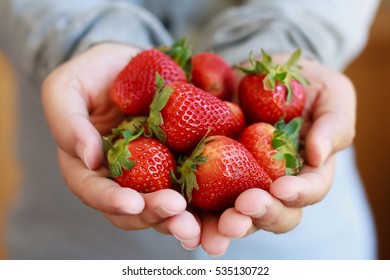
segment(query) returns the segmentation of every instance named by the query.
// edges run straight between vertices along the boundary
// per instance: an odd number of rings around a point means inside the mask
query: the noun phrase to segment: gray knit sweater
[[[146,48],[154,45],[171,43],[172,37],[190,36],[198,50],[211,49],[222,55],[233,64],[245,60],[249,51],[263,48],[271,52],[290,51],[298,47],[302,48],[307,56],[313,56],[331,67],[342,68],[361,51],[366,41],[369,27],[378,3],[378,0],[312,0],[240,1],[228,0],[220,1],[198,0],[146,0],[142,1],[108,0],[58,1],[54,0],[0,0],[0,46],[11,52],[18,66],[30,74],[43,76],[69,57],[93,44],[105,41],[118,41]]]
[[[200,249],[190,252],[183,249],[173,237],[161,235],[152,229],[127,232],[114,227],[98,212],[86,206],[71,193],[63,181],[56,159],[56,145],[47,126],[38,95],[41,81],[49,72],[74,55],[97,43],[108,41],[127,43],[144,48],[171,43],[173,39],[188,35],[192,40],[196,51],[212,49],[233,64],[245,60],[250,50],[258,51],[261,47],[270,52],[290,52],[298,47],[303,49],[304,54],[337,69],[343,69],[364,47],[378,2],[374,0],[261,0],[255,1],[211,0],[140,0],[136,1],[114,0],[0,0],[0,45],[11,57],[18,74],[20,92],[18,145],[18,154],[24,168],[21,192],[8,220],[7,239],[10,258],[23,259],[188,259],[210,258]],[[375,257],[375,236],[371,214],[354,161],[352,149],[339,152],[333,187],[324,200],[304,209],[304,216],[299,226],[289,233],[278,235],[262,231],[240,240],[233,240],[224,258],[233,259],[285,259],[342,258],[347,259]]]

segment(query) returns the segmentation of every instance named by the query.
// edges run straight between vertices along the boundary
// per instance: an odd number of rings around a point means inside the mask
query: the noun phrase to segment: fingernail
[[[210,257],[217,258],[222,256],[224,254],[218,254],[220,255],[215,254],[217,255],[212,254],[208,254]]]
[[[87,167],[89,169],[91,169],[88,161],[88,157],[87,148],[83,143],[79,142],[76,145],[76,153],[78,156],[84,163]]]
[[[265,214],[267,210],[266,206],[264,206],[252,212],[243,213],[253,218],[259,218],[265,215]]]
[[[120,206],[120,211],[124,214],[138,214],[142,212],[145,206],[145,202],[142,198],[138,197],[138,200],[135,196],[134,198],[133,190],[125,188],[121,188],[121,195],[119,204]]]
[[[122,214],[131,214],[129,215],[139,214],[141,213],[143,208],[139,205],[132,205],[128,204],[120,207],[120,212],[121,210]]]
[[[183,242],[181,242],[181,246],[185,249],[189,251],[192,251],[196,248],[189,248],[184,245]]]
[[[160,217],[168,217],[178,214],[178,213],[171,210],[169,210],[164,207],[160,205],[160,206],[157,207],[155,211]]]
[[[193,240],[193,238],[187,239],[182,239],[177,236],[178,235],[173,234],[174,237],[182,243],[185,242],[191,242],[189,241]]]
[[[293,202],[297,200],[298,196],[298,194],[290,194],[292,195],[281,196],[277,196],[278,199],[288,202]]]

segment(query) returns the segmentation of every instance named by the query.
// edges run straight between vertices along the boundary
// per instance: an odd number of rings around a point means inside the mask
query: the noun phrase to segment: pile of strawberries
[[[192,56],[186,40],[181,39],[169,47],[165,46],[143,51],[136,55],[118,75],[111,88],[110,93],[113,101],[127,117],[122,123],[112,130],[112,134],[103,137],[105,150],[110,171],[110,177],[123,187],[131,188],[144,193],[170,188],[180,191],[191,205],[208,210],[223,210],[232,206],[240,193],[251,188],[261,188],[267,191],[271,183],[281,176],[298,174],[302,164],[298,149],[301,124],[301,116],[305,101],[304,80],[299,73],[300,68],[296,64],[301,52],[298,49],[284,65],[273,64],[270,56],[262,50],[262,60],[255,60],[251,52],[249,56],[250,68],[240,68],[245,74],[238,87],[239,101],[240,106],[231,102],[235,88],[234,71],[221,57],[213,53],[205,52]]]

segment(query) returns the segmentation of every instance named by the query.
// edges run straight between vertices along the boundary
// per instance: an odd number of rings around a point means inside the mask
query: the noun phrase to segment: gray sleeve
[[[159,21],[147,11],[129,1],[115,0],[91,0],[75,1],[69,0],[65,1],[49,0],[0,0],[0,47],[10,54],[17,66],[23,73],[35,77],[42,78],[57,66],[73,55],[98,42],[107,41],[113,41],[131,44],[143,48],[147,48],[157,44],[170,44],[172,39]]]
[[[291,52],[297,48],[302,48],[305,56],[314,58],[336,69],[343,69],[364,47],[368,37],[369,29],[375,15],[379,0],[325,0],[276,0],[272,1],[262,0],[249,1],[244,5],[229,9],[220,14],[206,27],[204,37],[210,39],[202,45],[202,49],[212,49],[226,58],[230,63],[235,64],[246,60],[250,50],[259,53],[260,47],[271,53],[280,52]]]

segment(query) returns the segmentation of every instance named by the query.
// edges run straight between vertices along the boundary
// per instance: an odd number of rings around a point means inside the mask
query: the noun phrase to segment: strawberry
[[[235,139],[240,133],[244,128],[246,124],[246,121],[245,116],[240,106],[232,102],[226,101],[224,101],[230,108],[233,114],[233,117],[231,122],[231,126],[229,130],[231,132],[226,135],[227,136],[228,136]]]
[[[176,161],[171,153],[165,145],[155,139],[142,136],[143,130],[133,134],[127,129],[121,131],[120,136],[113,145],[109,139],[104,138],[110,172],[109,176],[122,187],[131,188],[141,193],[147,193],[156,191],[162,189],[171,188],[175,187],[170,174],[172,170],[176,170]]]
[[[192,57],[192,83],[196,86],[206,91],[223,100],[231,100],[233,94],[234,86],[234,75],[232,70],[230,66],[223,58],[218,55],[214,53],[208,52],[202,52]]]
[[[227,104],[216,97],[190,84],[179,81],[169,84],[163,88],[164,81],[157,73],[156,80],[158,89],[151,105],[151,112],[148,121],[148,131],[154,135],[169,148],[173,151],[178,152],[184,152],[192,150],[202,138],[209,129],[211,135],[224,135],[230,133],[231,122],[233,117],[233,113]]]
[[[249,69],[241,68],[246,74],[241,81],[239,85],[239,96],[240,104],[248,119],[252,122],[266,122],[273,125],[282,117],[287,122],[296,117],[301,116],[305,103],[306,95],[304,87],[308,82],[299,74],[300,67],[296,65],[301,53],[299,48],[284,65],[279,65],[273,64],[270,56],[262,49],[263,61],[255,60],[251,52],[249,60],[253,68]]]
[[[155,73],[158,72],[168,83],[176,81],[187,81],[186,73],[181,67],[188,68],[189,59],[191,55],[186,45],[185,41],[178,41],[170,48],[161,48],[163,51],[156,49],[145,50],[136,55],[125,67],[118,75],[114,81],[110,91],[111,98],[123,113],[130,115],[148,115],[150,103],[151,103],[156,90],[155,79]]]
[[[298,154],[299,136],[302,120],[301,118],[296,118],[286,124],[282,119],[273,126],[267,123],[255,123],[245,128],[239,136],[239,142],[243,144],[254,157],[259,165],[263,168],[273,181],[282,176],[287,175],[296,175],[300,170],[302,165],[302,161]]]
[[[268,191],[271,180],[247,149],[240,143],[232,139],[225,136],[205,136],[198,144],[191,155],[188,157],[183,156],[179,158],[179,164],[177,171],[180,178],[175,181],[182,185],[182,193],[188,200],[193,205],[200,208],[210,210],[224,210],[233,206],[237,197],[244,191],[251,188],[261,188]]]

